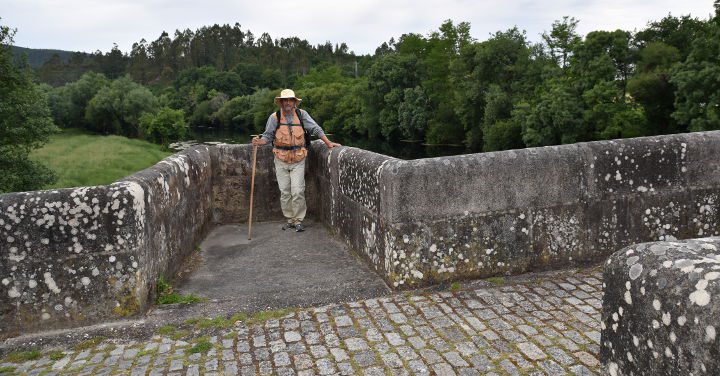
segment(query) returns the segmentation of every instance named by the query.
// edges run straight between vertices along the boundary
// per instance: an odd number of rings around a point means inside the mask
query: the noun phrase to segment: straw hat
[[[280,96],[276,97],[275,98],[274,103],[275,101],[275,104],[279,105],[279,101],[282,99],[294,99],[296,100],[296,104],[298,104],[303,100],[301,99],[296,97],[294,91],[290,89],[285,89],[281,91]]]

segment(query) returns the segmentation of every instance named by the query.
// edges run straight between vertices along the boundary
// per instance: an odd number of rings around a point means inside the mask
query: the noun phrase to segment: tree
[[[639,48],[643,48],[652,43],[656,43],[660,42],[673,47],[679,52],[679,61],[684,61],[687,57],[692,47],[693,40],[707,32],[708,23],[689,16],[676,17],[669,15],[658,21],[649,23],[647,27],[636,34],[634,40],[635,45]]]
[[[707,33],[693,42],[691,51],[684,62],[675,66],[670,72],[670,82],[677,86],[675,105],[676,110],[672,115],[679,123],[685,125],[692,131],[699,131],[720,129],[720,8],[716,8],[718,14],[709,22],[709,29]]]
[[[187,124],[182,110],[174,110],[167,107],[163,107],[155,114],[149,113],[145,113],[140,117],[139,124],[140,133],[143,137],[152,141],[167,145],[169,142],[179,140],[185,137],[187,130]]]
[[[670,116],[675,110],[674,104],[676,87],[669,82],[669,73],[671,66],[680,60],[680,53],[677,48],[661,42],[650,42],[640,52],[635,76],[630,79],[627,86],[628,92],[636,102],[643,106],[647,119],[650,134],[664,134],[681,132],[687,129],[681,126]]]
[[[582,86],[582,90],[586,90],[594,86],[599,81],[616,81],[619,88],[625,93],[627,80],[631,74],[634,61],[634,54],[630,47],[631,33],[621,30],[616,30],[612,32],[604,31],[595,31],[588,33],[584,41],[576,44],[572,60],[572,74],[579,79]]]
[[[49,99],[50,107],[56,124],[64,128],[74,127],[87,129],[92,128],[86,123],[85,114],[86,108],[90,100],[103,88],[111,83],[103,74],[91,72],[87,72],[78,80],[55,89],[50,92]]]
[[[476,151],[485,144],[483,132],[492,128],[494,122],[509,118],[510,109],[503,105],[504,110],[486,117],[486,103],[503,98],[499,103],[511,104],[535,95],[533,91],[541,82],[543,70],[552,63],[541,53],[541,49],[532,46],[527,42],[525,34],[515,27],[503,32],[499,31],[486,41],[469,45],[461,49],[460,56],[454,67],[452,79],[456,86],[454,109],[465,130],[465,144]],[[490,151],[506,147],[517,147],[521,142],[520,137],[513,143],[492,141],[493,145],[487,144],[482,148],[488,147]],[[520,128],[515,127],[515,132]]]
[[[521,125],[517,123],[509,121],[513,106],[511,97],[498,84],[491,84],[485,98],[486,103],[485,107],[482,126],[483,136],[483,151],[492,151],[519,148],[523,147],[521,135]]]
[[[546,44],[550,53],[557,65],[564,69],[568,66],[570,57],[576,46],[582,40],[576,31],[579,21],[572,17],[564,16],[562,20],[553,21],[551,33],[543,32],[542,37]]]
[[[158,108],[158,99],[146,88],[132,81],[128,75],[115,80],[108,86],[102,88],[89,102],[85,112],[86,121],[90,129],[105,134],[118,134],[130,137],[138,137],[139,120],[143,113],[149,112],[154,113]]]
[[[603,81],[598,83],[591,89],[583,92],[583,99],[586,107],[583,113],[583,121],[587,129],[593,131],[592,139],[609,139],[635,137],[647,135],[645,114],[640,107],[632,102],[625,101],[625,97],[614,81]]]
[[[522,127],[522,135],[524,143],[530,147],[571,143],[592,140],[591,135],[583,125],[582,114],[583,108],[572,87],[572,82],[567,78],[550,79],[538,90],[539,94],[537,101],[526,113],[516,113],[524,119]]]
[[[50,134],[58,130],[52,122],[46,98],[42,90],[33,84],[28,65],[15,66],[11,50],[15,31],[5,26],[0,25],[0,193],[38,189],[55,181],[55,175],[50,169],[29,159],[30,152],[46,143]]]
[[[423,140],[425,131],[428,127],[428,123],[431,117],[430,104],[427,96],[422,87],[418,86],[414,88],[406,88],[403,95],[404,99],[402,103],[398,106],[398,125],[402,134],[406,139],[415,140]]]

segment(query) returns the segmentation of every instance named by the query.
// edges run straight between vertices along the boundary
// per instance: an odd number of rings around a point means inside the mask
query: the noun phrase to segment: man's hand
[[[327,144],[326,144],[328,148],[332,148],[340,146],[342,146],[342,145],[338,143],[331,142]]]
[[[252,145],[256,146],[263,145],[267,144],[267,141],[263,139],[258,136],[256,136],[251,140]]]

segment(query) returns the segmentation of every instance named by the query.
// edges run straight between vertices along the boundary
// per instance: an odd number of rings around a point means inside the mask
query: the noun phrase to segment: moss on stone
[[[74,346],[75,351],[81,351],[93,348],[97,346],[99,344],[107,338],[104,337],[95,337],[79,343]]]
[[[15,352],[11,352],[5,357],[5,361],[12,363],[22,363],[26,361],[39,359],[42,355],[40,351],[36,350],[28,350],[30,351]]]
[[[125,317],[131,316],[138,313],[140,305],[138,300],[135,295],[128,295],[121,297],[118,301],[119,305],[113,308],[113,312],[116,316]]]

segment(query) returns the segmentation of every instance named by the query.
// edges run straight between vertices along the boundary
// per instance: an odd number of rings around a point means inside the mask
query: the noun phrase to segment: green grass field
[[[76,130],[64,130],[59,134],[53,135],[48,143],[42,148],[36,150],[31,154],[31,158],[44,164],[54,170],[58,176],[58,182],[45,188],[61,188],[100,185],[105,185],[151,166],[166,157],[173,154],[162,150],[161,146],[144,141],[117,136],[103,136],[86,134]]]

